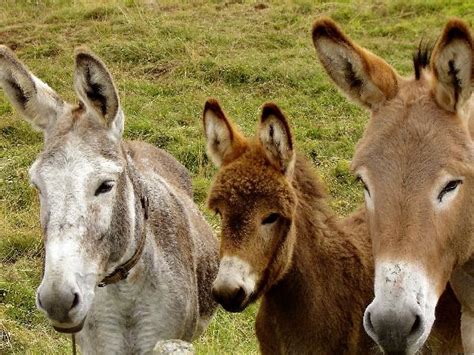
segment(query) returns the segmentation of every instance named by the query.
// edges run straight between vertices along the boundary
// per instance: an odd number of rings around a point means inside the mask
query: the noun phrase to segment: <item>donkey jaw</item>
[[[421,348],[428,337],[435,319],[435,309],[438,297],[425,272],[417,266],[404,262],[382,262],[376,264],[375,287],[374,286],[375,297],[373,301],[367,308],[364,315],[364,327],[368,335],[387,353],[399,353],[414,354]]]
[[[76,333],[82,330],[83,327],[87,316],[85,316],[79,324],[75,326],[69,327],[64,327],[56,325],[52,325],[55,330],[61,333],[72,334],[72,333]]]

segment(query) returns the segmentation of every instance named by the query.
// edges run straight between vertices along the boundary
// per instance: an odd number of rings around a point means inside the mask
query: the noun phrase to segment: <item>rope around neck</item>
[[[76,345],[75,334],[74,332],[71,336],[72,344],[72,353],[73,355],[77,355],[77,350]]]

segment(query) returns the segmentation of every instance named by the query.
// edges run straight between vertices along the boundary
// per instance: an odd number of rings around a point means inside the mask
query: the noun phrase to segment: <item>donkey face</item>
[[[279,109],[273,104],[266,104],[263,109],[257,140],[253,142],[247,141],[233,126],[223,113],[217,101],[211,99],[206,103],[203,120],[207,141],[208,154],[220,169],[215,178],[209,194],[208,204],[210,208],[220,214],[222,222],[221,245],[221,260],[218,274],[213,285],[213,296],[227,311],[240,312],[251,302],[255,300],[283,275],[290,261],[294,239],[292,224],[296,201],[291,185],[294,157],[291,134],[285,118]]]
[[[81,50],[76,52],[75,85],[76,91],[81,101],[79,107],[74,107],[60,99],[54,91],[28,71],[8,48],[1,46],[0,51],[0,83],[12,103],[32,125],[42,130],[45,136],[44,149],[30,169],[31,182],[39,190],[41,207],[41,220],[45,241],[45,261],[43,278],[37,292],[37,306],[46,313],[57,330],[67,332],[79,331],[93,300],[95,287],[100,280],[118,264],[127,245],[133,226],[128,222],[134,213],[133,196],[129,196],[132,190],[125,174],[126,165],[121,152],[120,141],[123,128],[123,115],[119,105],[118,96],[109,73],[101,61],[93,55]],[[120,206],[126,200],[133,201],[127,206]]]
[[[415,78],[402,79],[386,62],[351,42],[331,20],[324,19],[316,22],[313,29],[313,40],[321,62],[333,80],[349,96],[371,109],[372,117],[362,139],[357,146],[352,168],[363,183],[376,267],[375,298],[366,310],[364,324],[366,331],[387,352],[416,352],[423,344],[429,334],[434,318],[435,306],[449,279],[453,268],[467,260],[472,252],[471,198],[474,185],[474,151],[468,128],[466,112],[471,91],[471,71],[473,43],[467,26],[455,19],[448,24],[431,57],[431,70],[427,69],[429,55],[421,50],[415,58]]]

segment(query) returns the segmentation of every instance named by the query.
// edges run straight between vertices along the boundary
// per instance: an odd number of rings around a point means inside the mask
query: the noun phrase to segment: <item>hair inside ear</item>
[[[110,128],[115,124],[114,121],[118,118],[120,110],[120,105],[118,93],[116,89],[111,75],[103,62],[92,53],[82,47],[76,50],[75,88],[78,95],[87,108],[94,110],[105,119],[106,124]]]
[[[219,167],[237,158],[245,149],[246,145],[244,137],[240,133],[233,125],[231,121],[226,116],[217,100],[213,99],[208,99],[205,105],[203,115],[203,122],[207,144],[207,153],[215,165]]]
[[[453,19],[446,25],[442,35],[435,46],[431,60],[431,65],[435,78],[433,82],[435,97],[439,105],[449,111],[455,112],[463,106],[470,98],[472,92],[473,60],[474,42],[468,26],[460,20]]]
[[[63,100],[49,86],[33,75],[8,47],[0,45],[0,85],[4,90],[13,106],[22,114],[25,119],[31,123],[34,127],[45,131],[54,123],[62,111],[64,106]]]
[[[284,115],[277,105],[273,103],[268,103],[263,106],[261,121],[258,136],[267,157],[273,165],[283,173],[288,173],[293,163],[294,157],[293,144],[291,131],[287,121]]]
[[[89,100],[98,108],[100,113],[105,117],[107,114],[108,108],[107,101],[107,97],[102,94],[103,90],[102,86],[98,83],[93,81],[89,66],[85,71],[85,81],[87,85],[85,88],[85,92]]]
[[[26,105],[28,101],[27,95],[18,83],[12,80],[6,80],[6,84],[10,87],[11,92],[14,97],[14,99],[17,103],[24,110],[26,109]]]
[[[393,68],[380,58],[352,42],[332,20],[328,18],[321,18],[314,23],[313,28],[313,40],[317,54],[325,70],[331,78],[341,90],[351,98],[372,109],[375,109],[388,100],[394,97],[398,90],[397,76]]]

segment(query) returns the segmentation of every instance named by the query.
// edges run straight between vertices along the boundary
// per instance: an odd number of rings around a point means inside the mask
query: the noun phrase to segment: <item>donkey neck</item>
[[[340,220],[327,205],[327,198],[324,187],[318,176],[313,171],[305,159],[301,159],[297,164],[294,186],[298,200],[295,216],[295,225],[296,241],[293,259],[292,267],[303,267],[303,273],[309,273],[305,266],[312,265],[308,271],[326,280],[328,276],[327,272],[331,273],[341,271],[352,264],[359,264],[363,267],[369,264],[371,244],[365,218],[365,210],[361,209],[346,219]]]
[[[106,284],[113,284],[128,278],[124,275],[120,275],[122,269],[127,273],[132,272],[140,260],[146,246],[146,221],[148,213],[146,190],[143,185],[137,170],[134,165],[131,157],[123,145],[121,146],[122,155],[126,164],[123,174],[120,180],[120,196],[117,196],[117,203],[115,207],[115,214],[116,218],[113,225],[115,229],[112,233],[123,241],[125,251],[119,259],[117,264],[104,280]]]
[[[335,351],[353,349],[359,341],[365,341],[367,337],[359,338],[360,330],[355,324],[360,324],[365,307],[370,299],[372,278],[369,264],[370,242],[368,238],[359,245],[345,230],[327,206],[323,186],[304,159],[297,159],[293,184],[299,200],[294,223],[296,239],[290,267],[282,279],[271,288],[264,297],[262,303],[266,321],[270,318],[276,320],[274,336],[301,338],[302,343],[307,343],[307,339],[312,339],[314,344],[325,344],[319,351]],[[355,218],[347,223],[358,223]]]

